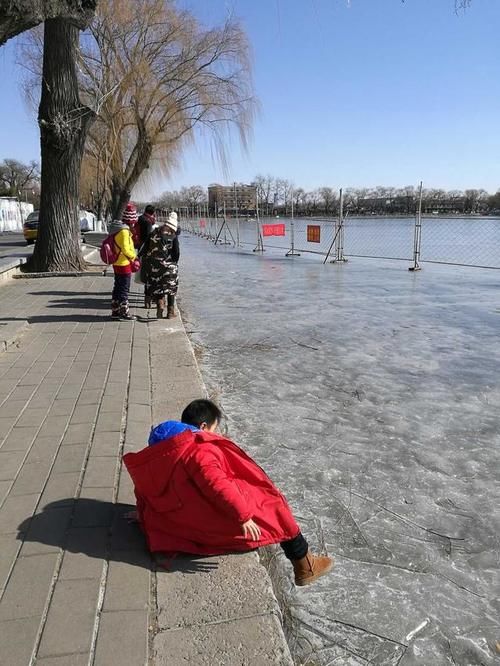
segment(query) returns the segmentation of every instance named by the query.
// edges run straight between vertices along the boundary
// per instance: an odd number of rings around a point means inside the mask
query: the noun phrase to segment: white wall
[[[23,222],[24,222],[26,218],[34,209],[33,205],[25,202],[20,202],[16,199],[11,197],[0,197],[0,232],[9,231],[22,231]]]

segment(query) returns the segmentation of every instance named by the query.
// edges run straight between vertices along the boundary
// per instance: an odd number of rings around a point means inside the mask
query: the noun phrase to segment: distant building
[[[415,201],[413,196],[399,196],[387,197],[372,197],[360,198],[357,203],[358,212],[362,214],[409,214],[415,212]]]
[[[424,212],[444,215],[449,214],[464,214],[466,211],[466,198],[462,196],[462,197],[451,198],[433,199],[424,200],[422,206]]]
[[[227,215],[232,216],[250,214],[255,214],[257,206],[257,186],[238,183],[228,186],[224,186],[217,184],[210,185],[208,188],[208,195],[209,209],[214,214],[221,213],[225,210]]]

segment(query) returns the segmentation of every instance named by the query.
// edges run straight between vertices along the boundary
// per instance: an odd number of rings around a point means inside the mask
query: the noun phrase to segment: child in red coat
[[[331,569],[334,560],[325,556],[316,556],[311,553],[284,497],[261,468],[234,443],[215,432],[221,418],[221,411],[212,401],[202,399],[193,401],[185,408],[180,421],[168,421],[152,429],[147,448],[137,453],[129,453],[124,456],[124,462],[134,482],[138,518],[152,552],[179,552],[203,555],[213,555],[252,550],[260,546],[279,543],[293,566],[296,585],[308,585]]]

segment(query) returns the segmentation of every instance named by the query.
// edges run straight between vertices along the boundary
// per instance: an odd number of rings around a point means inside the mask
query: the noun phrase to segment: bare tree
[[[282,178],[277,178],[275,181],[275,188],[274,203],[275,207],[278,206],[283,206],[285,210],[285,214],[287,214],[293,187],[292,182],[286,179]]]
[[[293,193],[293,197],[294,207],[296,214],[300,214],[304,205],[305,198],[306,194],[304,189],[300,187],[294,188]]]
[[[325,215],[329,215],[333,212],[333,208],[336,201],[336,194],[332,187],[320,187],[319,190],[319,194],[323,203],[323,208]]]
[[[489,194],[483,189],[466,189],[464,195],[465,193],[465,199],[464,212],[468,213],[475,214],[479,213],[483,208],[486,208]]]
[[[207,201],[207,190],[200,186],[191,186],[187,187],[182,187],[180,191],[180,198],[184,205],[192,207],[199,205]]]
[[[14,196],[19,196],[20,192],[27,189],[38,188],[39,182],[39,167],[37,161],[31,161],[28,165],[11,158],[6,158],[0,164],[0,191],[7,195]]]
[[[488,197],[488,202],[487,200],[488,208],[496,214],[500,211],[500,190]]]
[[[166,191],[161,194],[154,202],[157,208],[166,209],[176,210],[187,205],[183,200],[180,191]]]
[[[265,176],[258,174],[252,183],[257,187],[257,198],[261,212],[267,216],[269,216],[271,207],[273,203],[272,198],[272,193],[275,188],[275,178],[269,174]]]
[[[322,200],[322,196],[319,189],[316,189],[306,193],[305,200],[306,205],[308,214],[313,214],[313,215],[317,213],[320,206]]]
[[[192,211],[196,210],[196,206],[201,206],[208,202],[208,193],[206,189],[201,186],[193,186],[183,187],[178,191],[165,191],[155,202],[158,208],[172,209],[187,208]]]
[[[109,193],[113,215],[117,216],[130,197],[131,192],[147,168],[161,168],[168,173],[186,143],[194,140],[196,131],[207,131],[213,142],[214,154],[226,165],[226,140],[233,128],[237,129],[242,144],[246,145],[255,107],[251,86],[249,49],[245,33],[235,21],[228,19],[221,27],[204,29],[190,12],[178,10],[173,0],[111,0],[100,5],[94,22],[82,42],[82,88],[86,102],[97,106],[99,116],[89,136],[88,153],[96,166],[103,190]]]

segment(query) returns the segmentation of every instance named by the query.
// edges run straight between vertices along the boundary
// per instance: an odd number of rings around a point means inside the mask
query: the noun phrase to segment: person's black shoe
[[[120,319],[120,313],[116,312],[112,312],[111,314],[111,318],[116,320]]]
[[[125,314],[118,315],[120,320],[130,321],[134,321],[136,320],[136,316],[132,315],[129,313]]]

